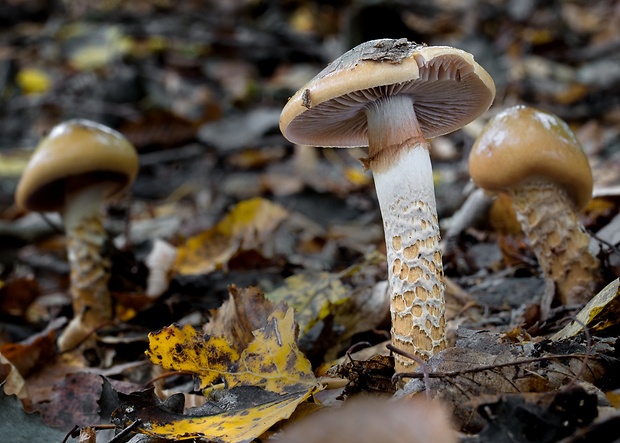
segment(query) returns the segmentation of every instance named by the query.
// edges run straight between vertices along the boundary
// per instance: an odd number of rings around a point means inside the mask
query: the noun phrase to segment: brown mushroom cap
[[[423,135],[426,139],[452,132],[469,123],[490,107],[495,95],[495,86],[489,74],[474,60],[472,55],[462,50],[443,46],[431,47],[410,42],[405,39],[382,39],[366,42],[352,49],[330,64],[291,98],[283,109],[280,120],[280,128],[285,137],[294,143],[321,146],[368,146],[365,108],[369,103],[386,96],[404,94],[411,96]]]
[[[474,144],[469,159],[469,174],[479,187],[494,192],[502,191],[525,182],[541,179],[551,181],[564,188],[575,203],[578,209],[582,209],[591,200],[593,181],[589,162],[578,140],[565,122],[556,116],[530,107],[520,105],[502,111],[489,121]]]
[[[24,171],[17,188],[15,197],[18,205],[25,209],[44,212],[62,210],[65,202],[65,187],[68,179],[79,179],[84,187],[99,184],[109,184],[108,197],[118,194],[130,185],[138,174],[139,162],[135,148],[118,132],[94,122],[81,119],[74,119],[58,125],[41,141]]]

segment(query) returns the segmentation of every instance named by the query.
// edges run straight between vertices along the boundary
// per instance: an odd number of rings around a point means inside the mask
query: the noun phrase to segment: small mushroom
[[[566,123],[556,116],[530,107],[519,105],[502,111],[489,121],[475,142],[469,157],[469,169],[471,177],[478,186],[488,191],[507,193],[511,198],[517,217],[547,280],[554,283],[556,296],[563,305],[584,304],[591,298],[601,281],[600,262],[590,253],[588,247],[590,240],[580,221],[578,212],[585,207],[591,199],[593,183],[591,168],[579,142]],[[548,312],[554,294],[550,295],[547,307],[543,304],[543,312]]]
[[[113,318],[112,302],[108,287],[110,260],[101,253],[107,237],[102,223],[101,206],[105,199],[119,194],[132,184],[139,169],[138,157],[135,148],[119,133],[102,125],[84,119],[74,119],[58,125],[41,141],[24,171],[17,188],[15,198],[18,205],[27,210],[43,212],[59,211],[62,215],[67,238],[68,257],[71,269],[71,292],[74,317],[58,340],[60,351],[69,350],[79,343],[98,326]]]
[[[475,62],[471,54],[451,47],[418,45],[403,39],[381,39],[364,43],[352,49],[330,64],[291,98],[281,113],[280,128],[285,137],[293,143],[318,146],[345,147],[368,146],[368,157],[363,163],[372,170],[383,220],[386,245],[391,299],[392,341],[396,347],[425,359],[446,347],[445,334],[443,266],[439,246],[440,235],[435,200],[433,178],[427,139],[454,131],[475,119],[491,105],[495,94],[494,83],[486,71]],[[411,360],[396,355],[396,369],[405,371],[416,366]]]

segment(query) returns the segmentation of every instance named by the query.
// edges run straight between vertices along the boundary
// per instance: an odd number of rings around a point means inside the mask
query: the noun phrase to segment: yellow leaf
[[[16,82],[25,94],[39,94],[47,92],[51,86],[52,81],[48,74],[39,69],[31,68],[24,68],[19,71],[16,76]]]
[[[269,318],[267,326],[255,331],[255,338],[242,353],[239,372],[229,379],[229,384],[260,385],[271,391],[279,393],[287,393],[299,391],[299,386],[316,386],[316,379],[313,373],[311,363],[298,348],[296,342],[296,325],[294,321],[294,309],[288,308],[285,313],[282,307],[278,307]]]
[[[294,312],[291,307],[285,312],[281,305],[269,316],[266,327],[254,331],[254,339],[240,355],[226,336],[203,336],[188,324],[182,330],[174,325],[163,329],[157,333],[149,334],[149,349],[145,352],[153,363],[168,369],[193,373],[200,379],[200,388],[202,389],[222,378],[229,388],[242,385],[249,386],[260,386],[278,393],[285,393],[296,389],[299,384],[316,385],[316,380],[313,374],[311,364],[297,347],[296,340],[296,325],[294,321]]]
[[[375,296],[370,293],[376,282],[376,275],[385,265],[385,255],[375,251],[364,257],[362,262],[354,264],[337,273],[319,272],[293,275],[284,280],[284,285],[266,294],[267,299],[277,303],[283,303],[295,309],[295,319],[299,325],[299,329],[302,336],[320,321],[332,314],[335,323],[346,328],[345,336],[352,333],[374,328],[380,320],[384,310],[389,308],[389,301],[379,293]],[[366,281],[367,285],[357,283],[354,289],[349,282],[352,277],[359,275],[363,273],[360,280]],[[372,297],[373,302],[368,304]]]
[[[224,443],[246,443],[254,440],[279,421],[289,418],[299,404],[309,398],[313,391],[310,387],[292,394],[280,395],[248,387],[241,387],[225,392],[218,401],[209,401],[210,410],[199,407],[190,409],[187,415],[169,413],[164,408],[144,407],[145,401],[136,401],[125,403],[120,409],[124,419],[123,426],[127,426],[138,419],[142,422],[135,430],[143,434],[175,440],[185,440],[198,438]]]
[[[207,340],[190,325],[185,325],[182,330],[174,324],[156,333],[149,333],[149,349],[146,353],[151,362],[170,370],[190,372],[199,376],[201,390],[216,381],[224,374],[231,370],[235,363],[239,358],[238,352],[233,349],[225,337],[209,337]]]
[[[576,316],[577,321],[573,321],[552,336],[552,340],[558,340],[574,336],[582,332],[585,324],[591,334],[602,332],[611,327],[617,326],[620,312],[620,279],[617,278],[610,283],[588,302]]]
[[[119,409],[115,416],[127,423],[139,419],[143,422],[138,428],[139,432],[156,436],[177,439],[205,438],[211,441],[226,442],[251,442],[278,421],[289,417],[300,403],[310,397],[319,387],[310,363],[296,345],[296,326],[293,309],[279,306],[269,316],[266,326],[253,332],[254,338],[240,354],[232,346],[225,336],[204,336],[188,325],[181,329],[173,325],[149,336],[150,344],[147,354],[151,361],[166,368],[194,373],[200,380],[200,386],[204,388],[220,379],[225,381],[226,389],[214,389],[209,392],[215,400],[206,403],[207,409],[203,407],[186,415],[172,413],[141,396],[130,398]]]
[[[341,280],[347,271],[339,273],[320,272],[313,274],[299,274],[288,277],[285,281],[283,286],[267,294],[266,298],[274,302],[284,302],[296,310],[296,318],[302,334],[306,333],[318,322],[326,318],[334,307],[347,301],[350,288],[345,287]]]
[[[239,203],[214,227],[188,239],[179,249],[175,269],[180,274],[204,274],[209,273],[224,265],[239,251],[258,249],[266,242],[271,234],[285,218],[289,213],[280,206],[265,199],[259,198],[254,198]]]

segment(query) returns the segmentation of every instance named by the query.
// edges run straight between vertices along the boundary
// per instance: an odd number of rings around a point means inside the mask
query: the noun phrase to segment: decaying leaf
[[[284,208],[263,198],[254,198],[239,203],[214,227],[188,239],[179,249],[174,269],[180,274],[204,274],[209,273],[220,267],[225,266],[232,257],[240,251],[255,249],[259,250],[273,232],[289,213]]]
[[[275,423],[289,416],[298,405],[319,388],[310,363],[296,346],[297,330],[292,307],[285,310],[281,305],[269,316],[266,326],[254,331],[254,338],[244,350],[237,350],[226,336],[203,336],[190,326],[182,328],[171,326],[149,336],[150,348],[146,353],[152,362],[168,369],[190,372],[196,375],[201,389],[221,380],[226,384],[226,389],[211,389],[209,396],[217,398],[189,415],[173,414],[148,401],[141,406],[131,401],[123,406],[117,414],[125,417],[120,421],[127,422],[140,418],[143,422],[139,428],[143,433],[180,439],[201,437],[223,442],[240,442],[251,441]],[[147,413],[152,408],[159,410],[159,414]]]
[[[392,395],[395,391],[395,385],[392,378],[394,374],[394,361],[393,357],[385,355],[374,355],[367,360],[357,360],[348,354],[342,363],[334,366],[327,371],[327,375],[343,378],[349,380],[342,393],[343,398],[362,392],[378,395]]]
[[[266,299],[263,293],[255,287],[241,288],[231,285],[229,289],[229,297],[220,308],[212,311],[210,320],[203,328],[203,333],[207,335],[222,335],[228,337],[236,349],[245,349],[254,338],[253,331],[266,326],[266,321],[270,313],[276,309],[276,304]]]
[[[590,333],[600,333],[612,327],[617,327],[620,319],[620,279],[616,279],[610,283],[588,302],[576,316],[576,321],[572,321],[565,327],[554,335],[552,339],[557,340],[574,336],[583,331],[584,326],[587,327]]]
[[[199,381],[197,388],[203,389],[220,379],[221,375],[233,372],[240,355],[232,346],[227,338],[222,336],[205,337],[190,325],[185,325],[182,329],[175,325],[164,328],[158,332],[149,334],[149,348],[146,352],[151,362],[170,370],[189,372],[196,375]]]
[[[143,421],[138,431],[148,435],[179,440],[185,440],[197,438],[225,443],[243,443],[252,441],[280,420],[288,418],[299,404],[311,395],[311,390],[283,395],[250,386],[239,386],[218,394],[218,398],[209,401],[200,407],[188,409],[185,414],[171,410],[156,398],[152,389],[139,393],[127,395],[118,393],[122,405],[113,415],[113,421],[118,425],[126,425],[137,420]]]
[[[284,302],[288,305],[294,307],[297,313],[297,320],[302,334],[306,333],[319,321],[323,319],[332,312],[332,308],[347,301],[349,291],[343,284],[341,280],[343,273],[318,272],[314,274],[299,274],[288,277],[283,286],[267,294],[267,298],[275,302]]]
[[[575,430],[591,423],[598,415],[596,395],[587,392],[579,386],[555,392],[512,395],[502,395],[497,398],[485,400],[476,408],[487,422],[485,428],[480,432],[478,442],[483,443],[510,443],[515,441],[526,442],[555,442],[573,434]]]
[[[68,374],[64,379],[54,384],[50,400],[39,407],[42,418],[45,423],[60,429],[71,429],[74,425],[85,426],[97,424],[101,422],[99,401],[101,397],[103,378],[96,373],[82,372]]]
[[[8,396],[11,395],[16,395],[21,400],[28,398],[28,392],[25,380],[14,365],[0,352],[0,364],[2,377],[0,379],[0,387],[2,387],[2,392]]]
[[[344,280],[369,271],[379,263],[383,265],[385,261],[385,257],[378,253],[368,254],[362,263],[355,264],[338,273],[319,272],[293,275],[287,278],[283,286],[267,294],[267,298],[275,302],[283,302],[295,308],[297,321],[302,335],[306,333],[317,323],[331,314],[336,316],[336,322],[345,326],[347,337],[359,331],[372,329],[377,326],[389,309],[389,299],[385,293],[381,291],[382,285],[375,292],[376,278],[371,276],[366,284],[358,282],[355,289]],[[367,320],[357,325],[359,318]]]
[[[482,331],[471,331],[460,328],[456,347],[446,349],[427,360],[427,367],[431,380],[431,389],[435,395],[453,406],[453,415],[461,430],[469,432],[479,432],[485,422],[476,410],[476,401],[482,395],[534,392],[547,392],[559,389],[574,380],[595,389],[591,384],[609,370],[609,360],[600,357],[613,352],[613,348],[606,342],[595,343],[590,351],[591,355],[584,363],[585,344],[578,340],[570,339],[559,341],[544,340],[538,343],[528,342],[515,344],[503,342],[500,335]],[[411,395],[425,391],[421,370],[417,370],[419,377],[408,382],[402,392],[396,395]]]

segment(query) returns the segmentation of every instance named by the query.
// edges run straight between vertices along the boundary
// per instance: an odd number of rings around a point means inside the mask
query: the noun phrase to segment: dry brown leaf
[[[203,328],[203,333],[212,336],[226,336],[232,342],[235,349],[245,349],[254,338],[253,331],[264,327],[270,314],[276,309],[276,304],[266,299],[264,295],[259,289],[252,287],[239,289],[234,284],[229,289],[229,299],[224,302],[220,308],[212,311],[211,319]]]
[[[546,392],[559,389],[576,379],[585,384],[593,383],[606,373],[607,367],[603,360],[597,357],[597,352],[611,352],[610,346],[604,343],[595,347],[584,371],[584,344],[578,341],[565,340],[560,342],[545,341],[538,343],[503,343],[500,336],[486,331],[467,331],[459,328],[460,338],[457,342],[457,347],[449,348],[430,358],[427,362],[427,368],[431,376],[431,390],[436,396],[452,406],[454,416],[461,430],[469,432],[478,432],[485,423],[475,409],[474,399],[482,395],[533,392]],[[401,392],[396,396],[406,396],[426,391],[418,369],[419,378],[409,381]]]

